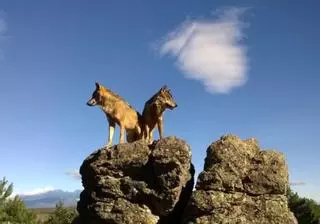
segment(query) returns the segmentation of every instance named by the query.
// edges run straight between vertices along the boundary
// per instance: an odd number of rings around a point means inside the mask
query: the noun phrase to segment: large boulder
[[[84,189],[81,193],[77,208],[79,213],[79,217],[76,223],[86,224],[105,223],[121,224],[132,223],[150,224],[157,223],[173,223],[173,220],[179,220],[190,197],[193,187],[193,179],[194,169],[191,163],[191,151],[189,146],[184,141],[174,137],[167,137],[159,141],[155,141],[153,145],[147,145],[142,141],[138,141],[131,143],[118,144],[110,148],[102,148],[91,154],[83,163],[80,169]]]
[[[288,168],[282,153],[273,150],[269,151],[261,151],[258,142],[254,139],[242,140],[233,135],[225,135],[208,147],[204,167],[204,171],[199,174],[196,189],[192,194],[184,214],[183,223],[207,224],[211,223],[220,224],[226,223],[231,224],[294,224],[295,220],[294,215],[289,211],[286,195],[286,190],[288,186]]]

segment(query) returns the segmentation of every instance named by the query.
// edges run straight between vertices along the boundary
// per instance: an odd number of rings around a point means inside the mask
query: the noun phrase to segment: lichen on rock
[[[194,171],[191,162],[191,150],[188,144],[181,140],[175,137],[168,137],[155,142],[151,147],[142,141],[138,141],[131,143],[118,144],[110,148],[102,148],[91,154],[83,163],[80,169],[84,189],[81,195],[78,205],[79,218],[77,223],[112,223],[117,224],[136,223],[147,224],[172,222],[172,220],[179,220],[191,194],[193,187],[193,177]]]
[[[242,140],[234,135],[225,135],[208,147],[203,171],[199,175],[195,190],[190,199],[184,214],[183,223],[194,224],[226,224],[293,224],[295,219],[292,213],[289,209],[286,194],[286,190],[288,186],[288,169],[283,154],[274,150],[270,151],[261,151],[258,142],[254,139]]]
[[[208,147],[204,165],[204,170],[200,173],[194,191],[194,168],[191,162],[191,149],[185,141],[172,136],[156,141],[151,146],[141,141],[130,143],[119,144],[109,148],[101,148],[87,157],[84,161],[80,169],[84,189],[81,193],[77,208],[80,215],[73,224],[129,224],[133,223],[148,224],[288,224],[297,224],[296,219],[288,207],[286,192],[289,183],[288,178],[288,168],[283,154],[274,150],[262,151],[256,139],[242,140],[234,135],[225,135]]]

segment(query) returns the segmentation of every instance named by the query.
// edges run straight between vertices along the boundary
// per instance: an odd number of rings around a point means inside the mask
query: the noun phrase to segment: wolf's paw
[[[148,143],[149,146],[155,147],[155,146],[159,140],[150,140]]]
[[[105,143],[104,148],[108,148],[107,149],[112,147],[112,144],[108,144],[110,143],[106,144]]]

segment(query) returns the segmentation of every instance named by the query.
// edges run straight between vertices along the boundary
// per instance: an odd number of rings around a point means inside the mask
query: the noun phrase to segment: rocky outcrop
[[[190,148],[184,141],[174,137],[167,137],[154,143],[151,147],[141,141],[116,145],[110,148],[102,148],[91,154],[83,163],[80,169],[84,189],[81,193],[77,208],[79,213],[76,223],[87,224],[105,223],[120,224],[133,224],[178,223],[191,195],[194,183],[193,182],[194,169],[191,163],[191,152]]]
[[[297,224],[296,220],[288,208],[286,193],[288,185],[288,168],[283,154],[273,150],[267,151],[261,151],[258,143],[254,138],[243,141],[234,135],[225,135],[208,147],[203,170],[199,176],[193,192],[193,180],[194,170],[191,160],[191,150],[188,144],[184,141],[175,137],[167,137],[159,141],[155,141],[153,145],[148,145],[141,141],[116,145],[111,148],[102,148],[91,154],[83,163],[80,169],[84,189],[81,194],[77,208],[80,216],[73,223],[78,224],[157,224],[244,224]]]
[[[204,166],[204,171],[200,173],[196,186],[196,190],[192,194],[184,214],[183,223],[206,224],[212,223],[219,224],[292,224],[296,223],[293,215],[289,210],[285,194],[288,186],[288,169],[283,154],[275,151],[260,151],[258,143],[255,139],[250,139],[243,141],[237,137],[232,135],[226,135],[210,145],[207,150],[207,155]]]

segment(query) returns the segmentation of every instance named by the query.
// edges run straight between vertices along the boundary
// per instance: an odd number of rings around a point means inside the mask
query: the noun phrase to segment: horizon
[[[192,152],[192,162],[196,168],[195,178],[202,171],[207,147],[225,134],[235,134],[242,139],[257,138],[262,150],[274,149],[284,153],[289,169],[289,181],[293,189],[300,195],[320,202],[318,163],[317,159],[320,155],[315,142],[320,136],[317,128],[320,124],[319,83],[320,34],[318,9],[320,3],[302,2],[279,3],[274,1],[260,2],[249,0],[240,3],[233,1],[204,1],[200,4],[194,1],[160,2],[122,2],[110,3],[99,1],[96,5],[83,1],[59,1],[51,2],[3,0],[0,6],[0,94],[4,100],[0,107],[3,115],[0,119],[0,146],[4,161],[0,164],[1,176],[13,183],[15,194],[40,192],[57,189],[68,191],[83,189],[78,171],[84,159],[107,142],[108,123],[103,113],[99,108],[86,105],[98,82],[122,97],[141,113],[145,102],[166,83],[179,107],[164,113],[164,136],[175,136],[184,140],[190,145]],[[114,145],[119,143],[119,127],[115,126]],[[154,139],[159,139],[158,130],[154,129]]]

